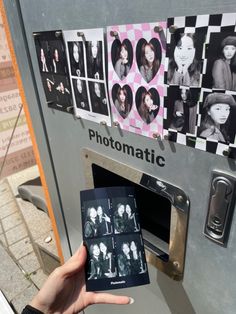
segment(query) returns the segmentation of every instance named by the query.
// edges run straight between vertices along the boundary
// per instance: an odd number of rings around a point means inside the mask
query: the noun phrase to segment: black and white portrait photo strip
[[[199,101],[198,124],[197,132],[196,147],[207,151],[221,155],[227,155],[227,151],[229,154],[229,147],[235,150],[236,138],[236,128],[235,124],[236,114],[236,92],[224,91],[218,91],[211,89],[202,89],[201,92]]]
[[[67,58],[69,66],[69,70],[74,104],[74,112],[76,117],[87,119],[98,123],[103,122],[110,126],[111,122],[110,110],[106,82],[105,61],[105,57],[104,34],[103,29],[88,29],[84,30],[73,30],[63,31],[63,36],[66,44]]]
[[[140,232],[140,225],[138,213],[136,204],[136,200],[134,196],[133,197],[129,196],[130,197],[124,196],[126,197],[113,197],[111,200],[114,216],[113,214],[114,230],[115,234],[129,233],[133,233]]]
[[[188,16],[167,18],[167,45],[165,71],[165,84],[172,85],[194,87],[201,87],[202,83],[203,53],[203,51],[207,30],[206,16]]]
[[[196,132],[192,134],[184,134],[173,128],[171,117],[175,116],[173,119],[177,116],[177,112],[169,110],[169,118],[167,113],[166,125],[172,126],[165,132],[171,140],[188,146],[219,155],[235,158],[236,146],[236,129],[235,125],[236,113],[236,92],[215,90],[202,88],[200,91],[198,103],[196,109]],[[167,106],[172,104],[169,104],[167,99]]]
[[[236,91],[236,20],[236,13],[228,13],[224,14],[210,15],[209,18],[209,23],[206,40],[205,46],[205,50],[203,72],[204,73],[202,86],[206,88],[222,90]]]
[[[118,277],[136,276],[139,274],[147,274],[147,267],[142,236],[139,233],[134,235],[121,235],[115,237],[115,249],[117,256],[117,265]]]
[[[83,237],[88,253],[88,259],[86,273],[86,287],[88,291],[115,289],[145,284],[149,283],[149,279],[145,257],[144,248],[141,232],[134,190],[132,187],[107,187],[81,191],[81,201],[82,221]],[[124,254],[123,265],[121,260]],[[124,258],[128,259],[127,263]]]
[[[168,86],[167,91],[167,95],[164,101],[164,135],[168,135],[169,139],[172,141],[176,141],[182,144],[186,144],[186,136],[196,136],[198,104],[201,88],[192,88],[184,86]],[[179,132],[178,137],[174,136]]]
[[[67,63],[64,43],[62,35],[62,31],[50,31],[48,32],[34,33],[34,37],[36,50],[40,73],[47,103],[48,106],[54,109],[70,113],[73,113],[73,107],[71,89],[68,68]]]

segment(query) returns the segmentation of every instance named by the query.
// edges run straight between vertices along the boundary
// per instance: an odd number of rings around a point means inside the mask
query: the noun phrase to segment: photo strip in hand
[[[48,107],[69,113],[73,113],[73,107],[70,83],[65,50],[64,42],[62,36],[62,31],[50,31],[46,32],[34,33],[34,37],[37,57],[42,82]]]
[[[81,201],[83,238],[88,254],[86,272],[86,287],[87,291],[94,291],[116,289],[148,284],[149,282],[149,277],[140,225],[138,209],[136,202],[135,192],[133,187],[108,187],[80,191]]]

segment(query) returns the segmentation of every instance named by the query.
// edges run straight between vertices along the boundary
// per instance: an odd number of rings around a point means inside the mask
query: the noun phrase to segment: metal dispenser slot
[[[235,187],[236,179],[228,175],[220,173],[215,171],[212,176],[211,186],[210,197],[207,215],[204,230],[204,234],[213,241],[221,245],[226,246],[229,234],[232,217],[235,201]]]
[[[82,152],[84,164],[84,171],[86,187],[89,188],[110,186],[129,185],[134,186],[137,190],[136,194],[140,202],[144,204],[140,210],[140,219],[143,237],[146,250],[146,256],[147,262],[153,265],[161,271],[165,273],[174,280],[182,280],[183,276],[186,242],[189,206],[189,200],[185,193],[180,189],[164,181],[112,159],[97,153],[88,149],[83,149]],[[151,206],[146,205],[151,196]]]

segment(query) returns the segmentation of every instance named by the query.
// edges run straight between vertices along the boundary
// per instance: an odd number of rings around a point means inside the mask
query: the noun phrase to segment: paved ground
[[[47,277],[42,268],[35,250],[34,240],[39,238],[41,242],[51,234],[52,240],[48,247],[56,255],[55,243],[51,229],[51,224],[48,216],[44,212],[37,209],[30,203],[17,198],[17,186],[26,181],[36,177],[38,174],[38,168],[35,166],[0,181],[0,259],[1,263],[0,278],[0,288],[16,310],[16,313],[20,313],[23,308],[32,298],[40,288]]]

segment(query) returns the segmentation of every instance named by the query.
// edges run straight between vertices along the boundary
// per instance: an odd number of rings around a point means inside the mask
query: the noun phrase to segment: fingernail
[[[130,301],[129,300],[129,304],[133,304],[134,303],[134,299],[131,297],[129,297]]]

